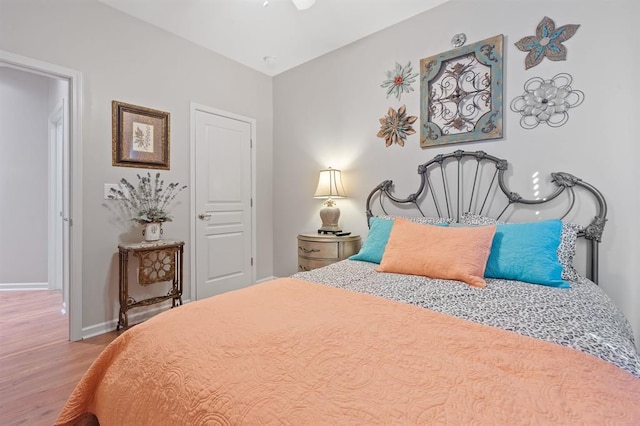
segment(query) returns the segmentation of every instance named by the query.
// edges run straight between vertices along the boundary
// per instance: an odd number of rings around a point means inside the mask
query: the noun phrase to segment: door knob
[[[210,219],[209,218],[213,215],[206,213],[200,213],[199,215],[198,213],[198,218],[202,220]]]

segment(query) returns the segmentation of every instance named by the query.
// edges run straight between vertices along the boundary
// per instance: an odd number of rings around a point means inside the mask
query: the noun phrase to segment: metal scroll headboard
[[[562,194],[568,196],[568,206],[558,218],[563,220],[576,206],[576,187],[583,188],[595,201],[596,215],[577,235],[588,241],[587,266],[587,278],[597,283],[598,279],[598,248],[606,222],[607,204],[601,192],[590,184],[566,172],[551,173],[551,181],[556,187],[551,194],[533,199],[527,199],[509,189],[505,182],[505,173],[510,169],[507,161],[488,154],[482,151],[468,151],[458,150],[452,153],[438,155],[427,162],[418,166],[418,172],[421,180],[418,190],[404,198],[393,196],[393,183],[390,179],[382,182],[367,196],[366,207],[367,219],[375,215],[372,208],[377,199],[382,214],[387,215],[389,206],[385,207],[387,200],[392,205],[401,209],[403,216],[408,207],[416,209],[421,216],[427,216],[426,212],[434,212],[428,215],[459,221],[463,213],[472,213],[501,220],[520,206],[536,206],[550,203]],[[470,171],[472,177],[467,177]]]

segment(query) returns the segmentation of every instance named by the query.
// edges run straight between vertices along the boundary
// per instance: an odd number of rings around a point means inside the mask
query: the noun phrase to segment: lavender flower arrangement
[[[169,211],[177,195],[183,190],[187,188],[186,185],[180,186],[178,182],[170,183],[165,186],[164,180],[160,180],[160,173],[156,174],[153,181],[150,172],[145,176],[136,175],[139,180],[137,187],[124,178],[120,180],[119,188],[111,188],[108,198],[119,201],[126,211],[130,213],[133,221],[142,224],[157,222],[165,222],[172,221]]]

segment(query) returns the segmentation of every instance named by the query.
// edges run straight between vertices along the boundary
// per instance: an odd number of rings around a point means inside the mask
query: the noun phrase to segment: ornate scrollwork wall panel
[[[503,99],[502,90],[503,70],[503,35],[499,35],[481,41],[430,57],[422,59],[420,63],[421,79],[421,148],[446,144],[498,138],[502,137]]]

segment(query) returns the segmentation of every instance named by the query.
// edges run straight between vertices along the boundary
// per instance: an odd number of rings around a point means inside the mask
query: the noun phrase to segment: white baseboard
[[[43,283],[0,283],[0,291],[24,290],[50,290],[47,282]]]
[[[256,281],[256,285],[258,283],[261,283],[273,280],[278,278],[279,277],[272,276],[270,277],[264,278]]]
[[[135,308],[129,311],[128,316],[128,321],[130,325],[142,322],[162,312],[166,311],[169,307],[158,304],[155,306],[144,306]],[[82,329],[82,339],[86,339],[116,330],[118,322],[117,318],[109,321],[87,327]],[[189,303],[191,300],[184,300],[183,304]]]
[[[157,305],[155,306],[139,307],[129,312],[128,318],[129,324],[134,324],[146,320],[163,311],[167,310],[166,306]],[[118,321],[117,318],[109,321],[87,327],[82,329],[82,338],[86,339],[116,330]],[[255,284],[265,282],[279,278],[274,276],[259,279]],[[190,302],[190,300],[185,300],[184,303]]]

